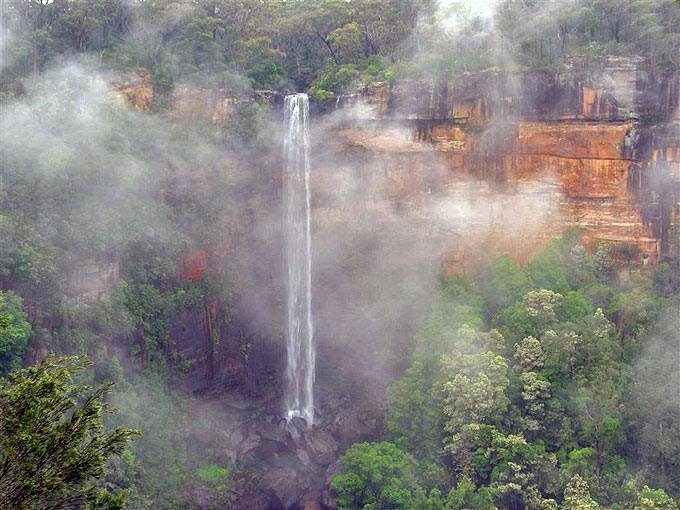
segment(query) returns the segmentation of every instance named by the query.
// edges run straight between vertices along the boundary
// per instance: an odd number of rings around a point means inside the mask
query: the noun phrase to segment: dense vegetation
[[[680,65],[680,11],[674,0],[500,0],[493,18],[476,15],[465,2],[438,2],[431,0],[312,0],[289,2],[279,0],[139,1],[111,0],[96,2],[89,0],[11,0],[2,3],[4,28],[9,35],[2,80],[39,72],[55,62],[63,62],[78,54],[90,54],[104,67],[130,71],[142,69],[151,74],[159,98],[178,81],[191,81],[242,93],[252,88],[282,91],[309,91],[320,101],[369,83],[404,77],[472,70],[494,65],[507,68],[573,65],[574,57],[592,64],[608,55],[640,55],[656,68],[677,69]]]
[[[662,264],[657,273],[633,274],[616,284],[616,265],[610,249],[602,242],[594,256],[588,253],[574,236],[550,244],[525,267],[520,269],[505,255],[475,276],[444,279],[441,290],[444,302],[424,324],[417,335],[412,367],[389,388],[386,426],[390,442],[355,444],[342,459],[346,470],[332,482],[341,509],[421,509],[614,508],[678,508],[671,498],[680,496],[680,425],[678,413],[678,308],[680,304],[680,267]]]
[[[44,360],[40,365],[13,372],[0,386],[0,505],[4,508],[20,510],[74,508],[115,510],[123,508],[124,500],[122,494],[114,496],[105,488],[97,486],[96,479],[101,476],[111,457],[122,452],[129,439],[138,432],[120,426],[109,432],[102,432],[102,417],[113,412],[104,401],[112,383],[93,389],[85,385],[74,385],[73,381],[89,363],[75,357]]]
[[[199,471],[215,460],[187,447],[186,429],[188,393],[177,386],[195,361],[181,356],[172,340],[171,328],[186,329],[185,319],[211,311],[213,339],[217,343],[220,328],[229,325],[238,250],[234,240],[239,234],[239,215],[232,199],[233,185],[227,185],[227,170],[235,165],[228,140],[218,128],[200,123],[180,124],[114,106],[102,81],[90,81],[83,67],[73,66],[40,77],[25,94],[3,105],[2,126],[2,189],[0,197],[0,317],[0,377],[53,351],[59,355],[86,355],[94,362],[90,384],[117,383],[103,398],[120,409],[120,414],[102,416],[106,428],[123,425],[144,429],[145,434],[126,448],[123,455],[111,462],[105,483],[115,494],[124,489],[131,509],[182,507],[181,491],[200,485]],[[99,300],[78,300],[78,284],[90,267],[118,271],[121,282]],[[179,277],[181,255],[199,250],[209,252],[214,263],[200,281]],[[238,364],[247,353],[237,335],[233,335]],[[256,173],[244,179],[249,187],[259,180]],[[200,168],[193,162],[200,155]]]

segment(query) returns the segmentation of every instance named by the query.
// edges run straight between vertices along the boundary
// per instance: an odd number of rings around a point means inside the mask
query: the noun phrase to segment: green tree
[[[531,280],[525,271],[521,269],[511,260],[509,256],[505,255],[493,261],[486,270],[479,277],[479,287],[484,299],[487,312],[488,310],[489,317],[493,317],[497,312],[509,306],[514,302],[518,300],[532,288]]]
[[[598,510],[600,506],[590,495],[588,485],[586,481],[578,475],[575,475],[569,482],[565,490],[564,501],[562,505],[562,510]]]
[[[515,344],[515,358],[519,365],[519,377],[522,384],[522,396],[526,417],[527,429],[531,431],[539,430],[540,420],[544,413],[546,403],[550,397],[550,382],[546,380],[543,375],[538,374],[545,366],[545,355],[539,341],[532,337],[526,337],[521,344]]]
[[[345,471],[332,479],[331,488],[338,495],[334,500],[340,510],[361,510],[369,508],[373,510],[396,510],[413,508],[414,494],[419,487],[416,480],[414,459],[395,445],[387,442],[379,443],[361,443],[352,445],[341,459]]]
[[[555,323],[557,319],[557,308],[561,306],[563,299],[563,295],[546,289],[542,289],[538,291],[530,291],[522,298],[522,302],[527,315],[534,321],[538,330],[542,333],[549,326]]]
[[[23,302],[21,297],[10,291],[4,293],[0,290],[0,377],[6,375],[7,373],[20,367],[25,347],[32,333],[32,329],[30,325],[27,321],[27,316],[22,308]]]
[[[443,408],[446,419],[444,429],[447,434],[445,438],[445,449],[450,455],[456,474],[472,476],[478,468],[475,464],[475,452],[483,436],[487,436],[503,420],[503,416],[510,402],[505,393],[509,383],[508,374],[508,362],[501,356],[488,351],[484,353],[469,355],[455,353],[442,357],[442,378],[441,389],[444,404]]]
[[[572,288],[583,288],[595,282],[595,268],[593,258],[581,244],[577,244],[571,249],[566,258],[566,263],[568,271],[568,281]]]
[[[605,241],[600,241],[597,248],[594,258],[594,263],[596,278],[601,282],[606,283],[610,282],[615,275],[616,271],[616,262],[611,256],[611,249]]]
[[[489,454],[493,458],[494,468],[491,476],[497,500],[502,508],[521,508],[551,510],[556,510],[556,500],[544,496],[544,488],[550,488],[550,478],[554,478],[556,461],[555,456],[546,453],[542,444],[531,444],[521,435],[495,433]]]
[[[418,458],[437,459],[441,449],[441,429],[444,417],[441,407],[433,394],[434,376],[436,372],[428,370],[423,362],[416,361],[412,367],[407,370],[404,377],[394,382],[388,389],[388,407],[386,423],[387,432],[392,440],[399,446]]]
[[[72,508],[76,507],[114,509],[123,508],[123,495],[116,496],[97,486],[97,480],[103,475],[108,459],[121,453],[132,436],[140,433],[120,426],[109,432],[103,430],[102,417],[114,411],[103,402],[113,383],[94,389],[74,383],[74,378],[91,363],[77,357],[45,359],[42,364],[11,373],[0,382],[0,507],[20,510]]]
[[[637,501],[634,507],[634,510],[677,510],[678,506],[676,502],[661,489],[655,490],[646,486],[639,492]]]
[[[446,510],[463,510],[471,508],[478,510],[496,510],[494,499],[493,490],[487,487],[482,487],[479,490],[468,476],[463,476],[458,482],[456,486],[449,491],[446,502]]]
[[[567,282],[567,272],[562,260],[562,250],[564,247],[560,241],[554,241],[535,256],[533,260],[527,265],[527,270],[537,288],[550,290],[557,293],[566,293],[569,289],[569,285]]]

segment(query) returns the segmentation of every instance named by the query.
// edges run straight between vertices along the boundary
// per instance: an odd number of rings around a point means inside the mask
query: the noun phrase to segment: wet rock
[[[303,435],[309,428],[308,424],[303,418],[299,417],[294,417],[289,421],[287,423],[287,429],[291,434],[291,435],[296,441],[300,439]]]
[[[241,458],[248,452],[258,447],[261,443],[261,436],[256,432],[255,427],[251,427],[249,430],[245,440],[240,444],[236,452],[237,458]]]
[[[244,439],[244,437],[241,431],[237,429],[230,435],[229,439],[229,443],[233,445],[239,445]]]
[[[279,469],[285,469],[289,471],[295,471],[302,468],[299,458],[294,451],[284,448],[278,443],[270,442],[265,440],[263,443],[264,448],[258,449],[256,454],[259,459],[273,467]],[[274,448],[266,448],[267,443]]]
[[[303,497],[301,501],[301,505],[303,510],[322,510],[321,501],[321,492],[310,492]]]
[[[318,430],[307,431],[304,435],[304,442],[308,449],[314,463],[322,465],[328,465],[335,461],[338,449],[338,444],[328,431]]]
[[[262,422],[256,426],[255,431],[264,439],[280,443],[288,447],[292,447],[292,441],[291,434],[285,429],[285,422],[283,427],[279,426],[279,422],[275,423]]]
[[[294,472],[281,469],[276,469],[264,473],[261,480],[260,487],[264,492],[270,495],[274,502],[287,509],[299,503],[304,493],[309,487],[309,482],[302,477],[296,476]]]
[[[367,428],[364,423],[361,422],[356,415],[349,415],[338,419],[335,424],[335,436],[344,447],[348,447],[352,444],[359,441],[359,440],[366,432]]]
[[[338,460],[328,466],[325,472],[325,484],[329,487],[334,477],[342,473],[344,468],[341,462]]]
[[[297,457],[302,464],[306,466],[310,464],[311,460],[309,455],[306,450],[300,448],[297,452]]]

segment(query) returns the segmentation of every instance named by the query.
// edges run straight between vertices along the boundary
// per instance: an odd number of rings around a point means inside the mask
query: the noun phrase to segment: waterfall
[[[306,94],[286,95],[284,117],[286,138],[284,146],[285,160],[285,190],[284,194],[285,222],[284,228],[287,260],[287,354],[285,408],[287,418],[302,417],[310,427],[314,420],[313,386],[315,375],[315,356],[311,307],[311,204],[309,146],[309,102]]]

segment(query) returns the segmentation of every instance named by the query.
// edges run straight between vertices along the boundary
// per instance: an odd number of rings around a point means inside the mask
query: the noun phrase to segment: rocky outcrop
[[[333,477],[341,472],[342,468],[338,460],[341,453],[347,447],[341,448],[336,439],[338,428],[330,425],[341,419],[350,423],[359,423],[356,436],[371,440],[377,437],[376,420],[372,422],[373,428],[368,427],[370,411],[358,409],[343,409],[340,413],[327,416],[325,421],[312,428],[299,421],[288,422],[276,414],[257,416],[251,413],[257,406],[244,406],[234,407],[222,399],[219,406],[213,401],[198,401],[193,412],[196,418],[190,427],[192,444],[198,448],[208,448],[220,455],[214,460],[224,465],[237,461],[245,465],[253,464],[258,471],[257,486],[259,493],[266,495],[266,509],[299,509],[318,510],[332,508],[328,487]]]
[[[72,269],[62,282],[65,300],[72,306],[78,308],[102,299],[108,296],[112,288],[116,286],[120,277],[120,266],[118,260],[110,261],[89,259],[75,262]]]
[[[594,246],[602,239],[612,244],[633,242],[640,247],[640,260],[656,263],[671,252],[667,233],[677,217],[680,181],[680,73],[650,72],[639,58],[611,58],[603,68],[593,69],[577,65],[558,73],[536,71],[506,72],[495,68],[437,79],[411,80],[370,85],[364,92],[314,107],[316,124],[323,125],[324,134],[318,132],[314,173],[314,218],[317,226],[350,224],[367,213],[387,224],[395,222],[439,247],[441,261],[451,272],[475,266],[505,250],[519,262],[526,262],[546,243],[573,227],[583,230],[585,245]],[[240,96],[221,89],[213,90],[178,84],[169,99],[175,114],[182,118],[202,117],[224,126],[237,121],[241,105],[256,101],[277,108],[282,96],[266,91]],[[117,94],[139,109],[149,109],[153,93],[148,75],[116,80]]]
[[[536,73],[505,73],[495,69],[438,80],[424,80],[371,86],[365,95],[342,99],[329,125],[330,135],[324,139],[323,160],[315,164],[315,217],[319,226],[346,221],[348,210],[354,216],[376,211],[440,245],[442,263],[451,272],[476,266],[506,250],[518,262],[526,262],[543,246],[572,227],[581,229],[585,244],[594,248],[601,239],[611,243],[636,243],[640,248],[640,261],[656,263],[671,250],[666,235],[677,214],[677,203],[680,198],[680,73],[661,75],[639,69],[637,61],[619,59],[603,70],[589,72],[574,70],[557,74]],[[338,190],[348,189],[344,200],[337,202]]]

